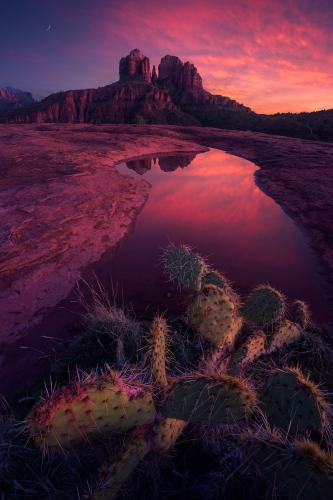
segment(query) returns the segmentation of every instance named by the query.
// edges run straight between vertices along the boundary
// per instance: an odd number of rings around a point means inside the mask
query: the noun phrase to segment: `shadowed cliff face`
[[[131,78],[137,79],[141,76],[143,80],[149,83],[151,82],[150,63],[149,58],[143,55],[142,52],[137,49],[133,49],[127,57],[121,58],[119,65],[119,73],[120,81],[125,81]]]
[[[203,91],[202,79],[194,65],[187,62],[184,64],[178,57],[167,55],[161,59],[159,66],[159,74],[158,78],[160,83],[166,88],[172,91],[176,91],[192,93],[199,98]]]
[[[20,90],[9,87],[0,88],[0,110],[7,110],[18,109],[23,107],[28,106],[34,103],[34,98],[30,92],[24,92]]]

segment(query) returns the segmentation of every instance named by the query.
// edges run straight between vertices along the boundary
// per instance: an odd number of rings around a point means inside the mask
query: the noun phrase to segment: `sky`
[[[194,63],[203,79],[204,87],[211,92],[231,97],[260,113],[293,112],[333,108],[333,0],[89,0],[11,0],[2,2],[0,10],[0,86],[11,86],[32,92],[39,98],[60,90],[98,87],[118,80],[118,60],[134,48],[139,48],[156,66],[164,55],[171,54]]]

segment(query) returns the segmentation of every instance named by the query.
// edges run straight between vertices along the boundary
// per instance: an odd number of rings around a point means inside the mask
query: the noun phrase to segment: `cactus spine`
[[[152,322],[151,331],[151,338],[150,342],[151,346],[152,366],[152,375],[154,379],[157,386],[164,389],[168,384],[166,372],[166,353],[167,331],[167,324],[165,319],[160,316],[156,316]]]
[[[89,377],[85,380],[73,382],[52,393],[49,397],[40,401],[31,411],[27,419],[28,426],[38,445],[42,447],[60,447],[72,444],[90,436],[105,432],[124,432],[135,426],[151,423],[155,417],[155,410],[151,391],[143,385],[127,383],[115,372]]]

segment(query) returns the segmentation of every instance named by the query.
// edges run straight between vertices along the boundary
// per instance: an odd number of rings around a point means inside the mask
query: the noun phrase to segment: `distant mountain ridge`
[[[31,102],[16,104],[13,100],[13,108],[2,108],[8,111],[2,115],[1,121],[20,123],[105,123],[166,124],[204,126],[240,130],[246,130],[318,140],[333,140],[333,109],[309,113],[265,115],[256,113],[249,108],[228,97],[212,94],[204,89],[202,79],[196,67],[190,62],[182,62],[177,56],[167,55],[162,58],[157,71],[154,65],[151,71],[150,60],[140,50],[135,49],[121,59],[119,65],[119,81],[96,89],[72,90],[52,94],[39,102]]]
[[[0,88],[0,110],[9,110],[18,109],[33,104],[35,101],[31,93],[27,92],[8,86]]]

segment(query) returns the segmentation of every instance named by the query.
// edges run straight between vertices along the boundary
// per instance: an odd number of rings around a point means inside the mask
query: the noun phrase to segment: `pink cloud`
[[[97,7],[90,27],[95,36],[95,53],[106,54],[114,44],[119,51],[124,44],[131,48],[138,46],[157,63],[160,57],[168,53],[177,55],[184,60],[191,60],[198,68],[203,77],[206,88],[212,92],[230,96],[252,107],[259,112],[298,111],[333,107],[333,78],[332,61],[333,35],[325,22],[325,10],[320,12],[319,3],[314,9],[316,15],[310,16],[304,1],[283,0],[279,2],[260,0],[245,1],[205,0],[159,2],[126,0],[116,5]]]

